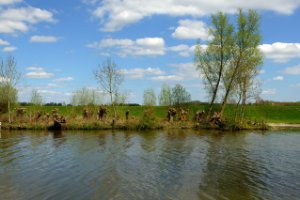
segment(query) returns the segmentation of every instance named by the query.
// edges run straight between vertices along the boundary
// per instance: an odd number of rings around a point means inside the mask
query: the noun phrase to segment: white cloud
[[[170,51],[178,53],[179,56],[184,57],[188,57],[193,55],[195,50],[195,47],[197,46],[194,45],[190,47],[190,46],[183,44],[179,44],[181,45],[172,46],[167,48],[168,51]]]
[[[3,48],[2,51],[5,52],[10,53],[8,52],[13,52],[17,50],[17,47],[13,46],[7,46]]]
[[[99,1],[100,0],[82,0],[82,2],[86,4],[90,4],[93,5]]]
[[[0,13],[0,33],[15,34],[13,33],[20,32],[26,32],[29,30],[29,26],[35,24],[42,22],[54,22],[53,15],[52,13],[46,10],[41,9],[32,7],[24,7],[22,8],[12,8],[2,9]]]
[[[26,73],[26,77],[36,79],[50,78],[54,76],[54,75],[53,73],[49,73],[44,71],[32,71],[34,72],[30,72]]]
[[[7,5],[17,3],[22,2],[22,0],[0,0],[0,5]]]
[[[7,41],[0,39],[0,46],[7,46],[11,44]]]
[[[149,37],[145,38],[140,38],[135,40],[127,39],[114,39],[110,38],[104,39],[99,42],[94,42],[90,44],[87,45],[88,48],[95,48],[100,49],[102,53],[110,54],[107,52],[113,50],[117,52],[118,55],[122,57],[131,56],[155,56],[164,55],[165,53],[165,42],[163,38],[155,37]]]
[[[155,76],[151,78],[152,80],[161,81],[177,81],[182,80],[182,77],[175,75],[163,75],[161,76]]]
[[[187,63],[183,63],[171,64],[168,66],[171,68],[171,72],[168,74],[164,75],[160,75],[151,77],[152,80],[161,81],[167,81],[192,80],[201,80],[201,76],[199,71],[197,70],[195,65],[191,62]]]
[[[28,78],[39,79],[50,78],[54,76],[54,75],[55,74],[46,72],[44,68],[40,67],[34,67],[30,66],[32,67],[27,67],[26,69],[31,72],[26,73],[25,76]]]
[[[72,77],[63,77],[61,78],[56,79],[53,81],[58,82],[71,81],[75,79]]]
[[[50,88],[54,88],[59,87],[58,85],[53,83],[50,83],[46,85]]]
[[[284,80],[284,77],[282,76],[277,76],[272,78],[274,79],[272,80],[276,81],[280,81]]]
[[[33,36],[30,38],[30,42],[41,43],[54,43],[58,41],[59,39],[58,37],[52,36]]]
[[[209,35],[209,29],[205,23],[201,21],[191,20],[180,20],[179,23],[179,25],[172,34],[172,35],[174,38],[183,39],[200,39],[206,41],[211,39],[211,37]]]
[[[124,69],[120,70],[121,73],[125,75],[126,78],[135,79],[139,79],[143,78],[147,75],[163,75],[165,72],[158,68],[153,68],[149,67],[145,69],[143,68],[138,68],[128,69]]]
[[[276,62],[286,62],[292,59],[299,58],[300,58],[300,43],[287,43],[275,42],[277,43],[268,44],[264,44],[259,46],[260,50],[265,54],[266,58],[271,59]]]
[[[271,1],[259,0],[248,1],[240,0],[231,1],[221,0],[213,0],[209,1],[205,0],[153,0],[145,2],[138,0],[103,0],[93,13],[95,17],[99,18],[103,26],[102,30],[111,32],[120,30],[124,27],[142,20],[143,18],[155,15],[182,16],[191,16],[195,17],[206,16],[219,11],[230,13],[235,13],[240,8],[246,9],[265,10],[276,11],[274,12],[285,14],[291,14],[299,7],[300,3],[298,0],[275,0]]]
[[[32,66],[28,67],[27,66],[26,70],[31,71],[44,71],[45,69],[41,67],[37,67]]]
[[[0,83],[9,82],[10,79],[9,78],[0,76]]]
[[[182,77],[182,79],[187,80],[196,79],[200,79],[201,77],[200,73],[197,69],[193,62],[189,62],[187,63],[183,63],[171,64],[170,67],[174,69],[174,74],[176,74],[178,76]]]
[[[289,67],[283,70],[284,75],[285,74],[294,75],[300,75],[300,64],[292,67]]]
[[[277,94],[277,90],[275,89],[266,89],[262,91],[262,95],[276,95]]]

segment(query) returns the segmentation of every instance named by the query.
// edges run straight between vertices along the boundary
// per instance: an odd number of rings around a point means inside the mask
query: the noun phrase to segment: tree
[[[8,57],[5,63],[1,59],[0,66],[0,87],[3,92],[2,94],[1,92],[1,97],[3,94],[3,99],[5,99],[7,105],[7,109],[9,118],[9,123],[11,123],[11,105],[17,101],[17,94],[16,85],[20,78],[21,74],[17,71],[16,66],[16,62],[14,58],[15,57]]]
[[[108,93],[110,97],[110,101],[114,111],[114,120],[115,118],[116,120],[117,116],[115,105],[113,99],[113,95],[117,93],[120,86],[123,81],[124,77],[123,76],[118,69],[116,64],[115,63],[111,58],[107,58],[103,63],[102,66],[100,65],[97,67],[99,68],[94,71],[94,75],[96,79],[100,84],[102,87],[104,91]]]
[[[252,80],[255,78],[258,73],[258,67],[262,64],[263,60],[263,56],[258,47],[261,41],[261,36],[259,30],[259,17],[257,13],[253,10],[249,10],[248,15],[245,15],[243,11],[239,9],[239,13],[237,23],[237,29],[234,36],[234,45],[232,46],[231,53],[232,58],[230,67],[227,71],[227,73],[224,77],[225,94],[222,103],[220,114],[222,116],[223,112],[224,112],[228,97],[234,88],[239,88],[241,95],[243,103],[246,103],[247,96],[247,92],[252,84]]]
[[[43,99],[42,101],[42,96],[39,94],[37,90],[32,90],[31,97],[31,98],[30,102],[34,105],[42,105]]]
[[[166,84],[163,84],[161,88],[161,90],[159,96],[159,105],[164,106],[168,106],[172,105],[172,91],[170,86]]]
[[[118,92],[114,94],[114,101],[115,105],[124,105],[126,102],[129,96],[129,92],[128,92],[124,91],[126,92],[121,93],[123,92]]]
[[[146,89],[144,92],[144,96],[143,94],[144,100],[144,105],[147,106],[155,106],[156,104],[156,98],[155,91],[152,89]]]
[[[208,109],[208,113],[211,114],[213,105],[217,97],[220,86],[221,81],[227,66],[229,64],[231,56],[230,52],[233,41],[232,35],[233,31],[233,26],[229,24],[227,16],[220,12],[217,14],[212,16],[212,22],[213,28],[210,29],[210,33],[213,39],[209,42],[207,47],[204,51],[198,43],[195,50],[195,63],[197,67],[201,72],[204,77],[204,84],[210,95],[210,104]]]
[[[189,102],[191,101],[191,97],[190,93],[186,91],[186,90],[182,85],[178,84],[177,83],[173,89],[172,87],[172,101],[173,105],[178,105]]]
[[[81,106],[92,105],[101,104],[102,102],[102,98],[100,94],[94,89],[89,89],[84,87],[80,89],[79,89],[73,93],[71,100],[71,104],[74,105],[83,105]]]

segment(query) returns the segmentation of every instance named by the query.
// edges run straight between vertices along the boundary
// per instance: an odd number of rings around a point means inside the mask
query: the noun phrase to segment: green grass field
[[[261,104],[259,105],[247,105],[245,111],[245,118],[250,120],[257,121],[263,121],[273,123],[300,123],[300,105],[296,104],[284,105]],[[68,119],[78,119],[82,118],[82,114],[84,107],[94,112],[93,118],[95,116],[98,108],[98,106],[37,106],[25,106],[27,113],[33,113],[39,111],[47,113],[51,113],[52,110],[56,108],[59,110],[59,114],[64,116]],[[130,117],[138,118],[142,118],[144,111],[147,107],[141,106],[117,106],[118,119],[125,119],[125,113],[128,109],[130,112]],[[167,114],[168,107],[164,106],[154,106],[154,114],[158,120],[162,120],[166,118]],[[196,112],[200,110],[205,110],[206,106],[204,103],[199,105],[187,105],[182,107],[189,110],[189,117],[191,121]],[[235,110],[235,106],[231,105],[227,105],[225,112],[225,118],[230,119],[234,117]],[[109,106],[108,108],[109,112],[108,117],[112,112]],[[218,105],[213,109],[218,110]]]
[[[51,115],[53,109],[58,109],[59,116],[64,116],[67,122],[64,127],[67,129],[84,129],[88,130],[97,129],[107,129],[111,128],[112,116],[111,118],[113,112],[108,105],[108,113],[105,121],[101,121],[97,120],[97,114],[98,106],[18,106],[13,110],[12,115],[13,123],[8,125],[8,114],[0,115],[0,121],[4,124],[3,128],[16,129],[22,128],[29,129],[45,129],[53,123],[51,117],[47,119],[45,114],[48,113]],[[156,106],[152,107],[138,106],[117,106],[117,113],[118,119],[115,128],[132,129],[144,129],[171,128],[183,128],[181,127],[191,128],[195,127],[202,128],[210,128],[205,125],[198,126],[193,120],[196,112],[206,109],[207,104],[189,104],[180,107],[188,110],[189,116],[189,121],[177,121],[176,118],[174,123],[167,123],[167,112],[170,107],[164,106]],[[233,120],[235,116],[235,105],[227,105],[224,116],[228,128],[235,127],[234,129],[255,129],[259,129],[265,127],[264,123],[275,123],[296,124],[300,124],[300,104],[261,104],[257,105],[247,105],[245,109],[245,115],[243,123],[237,123]],[[16,109],[21,107],[26,109],[26,112],[21,119],[16,116]],[[83,109],[87,109],[92,112],[91,116],[88,119],[83,117]],[[128,122],[125,119],[125,113],[128,109],[130,113]],[[35,118],[38,112],[44,113],[37,121]],[[215,105],[214,110],[218,111],[220,106],[221,105]],[[253,122],[254,126],[248,124],[249,120]]]

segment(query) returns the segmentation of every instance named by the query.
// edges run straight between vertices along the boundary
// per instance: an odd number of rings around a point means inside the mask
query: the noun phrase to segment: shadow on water
[[[207,150],[206,161],[207,163],[202,175],[201,181],[199,187],[198,195],[199,199],[241,199],[245,200],[256,199],[259,195],[257,194],[267,194],[268,192],[265,187],[265,183],[260,179],[262,175],[256,166],[257,163],[248,156],[249,152],[247,149],[247,143],[245,139],[246,134],[240,133],[232,134],[214,134],[209,137],[208,143],[209,145]],[[239,140],[235,140],[238,136]]]
[[[52,130],[50,131],[49,132],[49,133],[52,137],[53,141],[53,145],[57,148],[64,144],[67,140],[67,139],[64,135],[62,130]]]

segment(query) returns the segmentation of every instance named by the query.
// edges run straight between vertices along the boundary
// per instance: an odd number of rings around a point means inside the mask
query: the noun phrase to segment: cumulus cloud
[[[276,81],[280,81],[284,80],[284,77],[282,76],[277,76],[272,78],[274,79],[272,80]]]
[[[13,34],[19,32],[27,32],[29,29],[30,25],[36,24],[42,22],[54,22],[53,14],[49,11],[43,9],[32,7],[14,8],[10,8],[2,9],[0,13],[0,33]]]
[[[266,58],[270,59],[276,62],[286,62],[292,59],[299,58],[300,58],[300,43],[289,43],[275,42],[277,43],[267,44],[263,44],[259,46],[260,50],[265,54]]]
[[[295,66],[289,67],[283,70],[284,75],[285,74],[292,75],[300,75],[300,64]]]
[[[102,30],[111,32],[120,30],[127,25],[135,23],[146,17],[149,17],[155,15],[182,16],[191,16],[195,17],[206,16],[219,11],[230,13],[235,13],[240,8],[246,9],[267,10],[283,14],[291,14],[300,6],[300,2],[295,0],[276,0],[270,1],[258,0],[250,1],[238,0],[234,1],[218,0],[213,0],[209,1],[205,0],[170,0],[166,1],[160,0],[155,0],[147,1],[146,6],[144,1],[137,0],[103,0],[95,10],[94,9],[93,15],[100,20],[103,25]],[[90,1],[94,3],[94,1],[90,0]]]
[[[53,43],[57,42],[59,38],[54,36],[33,36],[30,38],[30,42],[41,43]]]
[[[189,80],[198,80],[201,78],[200,73],[196,68],[194,64],[195,63],[189,62],[187,63],[182,63],[170,64],[169,67],[171,69],[169,74],[161,75],[159,75],[151,77],[151,80],[160,81],[170,81]]]
[[[41,79],[50,78],[54,76],[54,75],[55,74],[46,72],[44,68],[40,67],[27,67],[26,69],[31,72],[29,72],[24,75],[28,78],[37,79]]]
[[[7,46],[11,44],[9,42],[2,39],[0,39],[0,46]]]
[[[172,35],[174,38],[183,39],[200,39],[206,41],[212,38],[209,35],[209,29],[205,23],[201,21],[191,20],[180,20],[179,23],[179,25],[172,34]]]
[[[31,71],[44,71],[45,69],[41,67],[37,67],[32,66],[28,67],[27,66],[26,70]]]
[[[196,45],[190,46],[183,44],[179,44],[181,45],[172,46],[167,48],[168,51],[174,52],[178,53],[179,56],[184,57],[188,57],[193,55],[194,54],[195,46]]]
[[[165,53],[165,42],[163,38],[155,37],[148,37],[146,38],[140,38],[135,40],[127,39],[116,39],[110,38],[104,39],[99,42],[94,42],[90,44],[87,45],[88,48],[94,48],[98,49],[103,53],[107,53],[110,51],[116,51],[118,55],[123,57],[130,56],[153,56],[164,55]]]
[[[135,79],[139,79],[143,78],[147,75],[163,75],[165,72],[158,68],[153,68],[150,67],[146,68],[141,68],[125,69],[120,70],[120,73],[124,74],[127,77],[125,78]]]
[[[277,90],[275,89],[266,89],[262,91],[262,95],[276,95],[277,94]]]
[[[17,3],[22,2],[22,0],[0,0],[0,5],[7,5]]]
[[[75,79],[72,77],[64,77],[56,79],[55,78],[54,82],[60,82],[71,81]]]
[[[13,52],[17,50],[17,47],[13,46],[7,46],[3,48],[2,51],[5,52],[10,53],[8,52]]]
[[[161,76],[155,76],[151,78],[152,80],[161,81],[177,81],[182,80],[182,77],[175,75],[163,75]]]
[[[9,78],[0,76],[0,83],[10,82],[9,81],[11,80]]]

